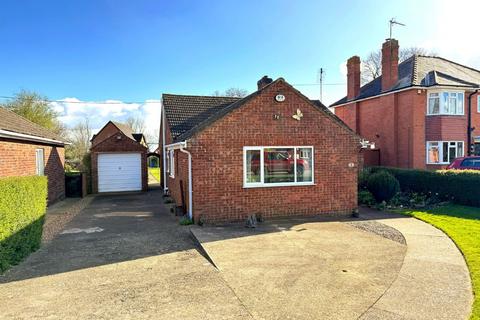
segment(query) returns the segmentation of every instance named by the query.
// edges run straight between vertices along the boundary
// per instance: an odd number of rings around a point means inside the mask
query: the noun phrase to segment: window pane
[[[246,182],[248,183],[252,183],[261,182],[260,179],[261,178],[260,173],[260,150],[247,150],[246,153]]]
[[[264,151],[264,183],[275,183],[294,182],[294,148],[265,148]]]
[[[462,93],[457,93],[457,109],[456,113],[459,114],[463,114],[464,102],[464,94]]]
[[[431,163],[439,163],[439,152],[438,143],[429,143],[428,152],[428,162]]]
[[[42,176],[44,175],[44,154],[43,149],[37,149],[36,152],[36,174]]]
[[[448,162],[451,163],[456,157],[456,146],[454,145],[455,146],[450,146],[449,149],[449,153]]]
[[[457,152],[456,157],[463,157],[464,153],[463,146],[463,142],[458,142],[457,147]]]
[[[455,114],[457,111],[457,99],[455,95],[453,93],[449,100],[450,102],[450,112],[451,114]]]
[[[443,109],[442,113],[446,113],[446,114],[450,113],[449,102],[449,94],[446,92],[445,91],[442,95],[442,99]]]
[[[438,93],[432,93],[434,94],[430,94],[429,103],[429,114],[438,114],[439,112],[439,107],[440,101]]]
[[[297,151],[296,169],[297,175],[297,182],[313,182],[313,170],[312,172],[313,155],[312,148],[298,148]]]
[[[442,158],[442,162],[447,163],[445,162],[449,162],[448,151],[449,150],[448,147],[448,142],[443,142],[442,145],[443,151],[442,149],[443,153]]]

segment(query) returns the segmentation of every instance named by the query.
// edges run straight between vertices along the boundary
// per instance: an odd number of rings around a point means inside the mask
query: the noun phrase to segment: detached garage
[[[148,149],[144,139],[143,134],[132,133],[132,131],[127,125],[110,121],[92,138],[91,156],[92,164],[92,188],[94,193],[114,192],[143,191],[147,190],[147,170],[146,161]]]

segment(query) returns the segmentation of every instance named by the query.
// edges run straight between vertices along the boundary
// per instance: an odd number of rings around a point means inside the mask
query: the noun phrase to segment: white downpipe
[[[192,202],[193,204],[192,197],[193,192],[192,189],[192,157],[190,152],[184,149],[184,146],[181,146],[179,150],[184,153],[188,154],[188,190],[189,198],[188,203],[189,201],[188,210],[188,215],[191,220],[193,217],[193,213]],[[186,148],[186,144],[185,142],[185,146]]]
[[[164,179],[163,178],[164,190],[164,194],[167,194],[168,190],[167,182],[166,165],[166,155],[165,136],[166,131],[165,126],[165,114],[163,106],[163,100],[162,102],[161,118],[162,134],[162,149],[163,157],[162,155],[163,164],[163,168],[162,168]]]

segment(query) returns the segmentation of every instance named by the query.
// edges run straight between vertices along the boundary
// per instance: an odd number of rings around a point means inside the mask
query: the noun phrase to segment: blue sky
[[[388,35],[388,20],[393,16],[408,26],[394,29],[394,37],[399,40],[401,46],[423,46],[453,60],[480,68],[480,49],[470,41],[480,7],[477,1],[286,1],[121,1],[117,0],[51,1],[7,1],[2,1],[0,16],[0,95],[10,96],[21,89],[34,90],[56,100],[67,101],[56,105],[69,126],[86,115],[93,116],[97,127],[110,118],[120,120],[133,112],[146,117],[149,128],[153,130],[157,124],[158,103],[127,105],[119,102],[158,100],[162,93],[207,94],[232,87],[244,88],[251,92],[255,90],[257,80],[265,74],[274,78],[283,77],[292,84],[316,83],[318,67],[325,68],[325,84],[342,84],[346,82],[343,66],[348,58],[355,54],[363,56],[378,48]],[[344,85],[325,85],[324,90],[324,103],[329,104],[342,97],[346,90]],[[318,98],[318,86],[296,86],[310,98]],[[90,101],[119,101],[118,105],[94,105]]]

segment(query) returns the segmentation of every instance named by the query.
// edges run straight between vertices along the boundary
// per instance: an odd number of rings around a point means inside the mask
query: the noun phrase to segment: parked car
[[[448,164],[447,170],[480,170],[480,156],[471,156],[467,157],[463,157],[457,158],[449,165]]]
[[[292,154],[286,150],[273,151],[264,151],[264,167],[266,172],[270,174],[277,173],[287,173],[292,174],[294,170],[294,160]],[[308,159],[298,158],[296,161],[297,176],[302,176],[304,171],[310,169]],[[260,161],[259,156],[254,156],[252,159],[252,171],[256,174],[258,174],[260,170]]]

